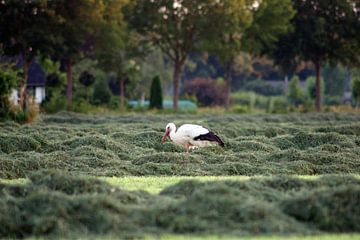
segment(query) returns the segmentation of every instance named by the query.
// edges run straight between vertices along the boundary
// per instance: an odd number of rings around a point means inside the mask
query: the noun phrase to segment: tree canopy
[[[324,63],[329,62],[335,63],[337,62],[354,65],[360,63],[360,43],[359,39],[360,33],[360,2],[351,0],[335,0],[330,3],[326,0],[302,1],[304,0],[293,0],[293,5],[297,12],[296,16],[291,20],[294,30],[288,34],[282,37],[278,43],[277,48],[272,55],[278,63],[288,70],[295,60],[311,61],[315,65],[316,73],[316,107],[319,111],[321,107],[320,73],[321,67]]]

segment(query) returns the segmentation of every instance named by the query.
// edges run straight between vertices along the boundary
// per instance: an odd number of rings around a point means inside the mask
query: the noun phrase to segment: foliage
[[[152,81],[151,87],[150,90],[150,103],[149,108],[152,109],[154,108],[161,109],[163,108],[163,97],[161,83],[159,76],[155,76]]]
[[[353,77],[352,80],[352,95],[356,103],[356,106],[358,106],[360,102],[360,77]]]
[[[247,28],[242,39],[242,47],[244,51],[253,53],[257,54],[267,52],[274,47],[279,37],[292,31],[292,25],[290,21],[294,16],[296,12],[293,5],[291,0],[263,0],[252,5],[253,17],[253,21],[249,28]]]
[[[247,82],[244,87],[244,89],[248,91],[252,91],[266,96],[271,96],[280,95],[283,93],[283,89],[279,88],[280,87],[275,87],[269,83],[263,80],[259,79],[256,80]]]
[[[267,111],[269,113],[287,113],[288,111],[288,102],[286,97],[284,96],[273,96],[275,97],[270,97],[269,99]]]
[[[325,86],[325,90],[324,94],[326,95],[342,97],[344,93],[344,91],[350,87],[348,83],[349,76],[349,72],[347,71],[345,67],[339,64],[340,65],[335,66],[327,65],[324,66],[322,71],[322,75],[324,79],[325,83],[324,88]]]
[[[164,89],[170,89],[172,80],[172,68],[171,64],[163,53],[160,49],[154,49],[154,50],[146,54],[146,56],[140,59],[140,74],[141,78],[140,82],[137,87],[137,91],[138,91],[148,97],[148,90],[151,84],[153,76],[159,75]]]
[[[174,65],[173,92],[173,99],[174,109],[176,110],[178,106],[179,94],[179,85],[183,67],[188,56],[194,49],[196,44],[203,39],[203,34],[207,31],[211,29],[211,22],[209,16],[210,9],[216,8],[217,3],[208,0],[194,1],[182,1],[176,2],[164,0],[154,1],[143,1],[133,1],[126,10],[127,19],[131,27],[135,29],[163,51],[167,55]]]
[[[92,99],[92,103],[96,105],[107,104],[108,104],[111,98],[111,93],[108,86],[107,80],[104,76],[103,78],[99,78],[94,85],[94,89]]]
[[[197,100],[197,103],[201,105],[202,106],[220,106],[224,104],[226,96],[225,95],[225,90],[224,85],[215,81],[216,80],[201,78],[194,78],[196,79],[189,80],[185,82],[183,90],[183,94],[190,95],[195,95]]]
[[[306,90],[308,95],[311,99],[315,99],[316,97],[316,81],[315,77],[308,77],[306,80]],[[324,88],[325,83],[322,77],[321,79],[320,87],[321,91],[321,96],[324,96],[325,89]]]
[[[14,89],[18,84],[18,72],[14,70],[13,70],[11,66],[1,65],[0,66],[0,120],[5,120],[10,118],[11,110],[10,102],[9,100],[12,89]]]
[[[306,95],[305,92],[300,85],[300,80],[298,76],[294,76],[290,81],[289,85],[288,94],[288,98],[291,104],[297,106],[304,103],[306,99]]]
[[[79,82],[85,86],[85,87],[89,87],[95,82],[95,78],[92,74],[87,71],[83,71],[85,72],[82,72],[79,78]]]
[[[300,0],[294,0],[293,4],[297,13],[292,21],[295,30],[281,37],[278,43],[277,50],[272,54],[276,62],[287,69],[292,65],[295,59],[313,62],[318,76],[320,76],[321,67],[325,62],[340,63],[354,65],[359,64],[360,59],[358,58],[360,49],[359,34],[359,11],[357,11],[360,7],[358,1],[347,1],[339,0],[333,1],[331,5],[327,0],[306,1]],[[321,109],[321,89],[317,89],[316,100],[315,104],[318,111]],[[316,79],[320,83],[320,78]]]
[[[52,47],[60,40],[54,36],[55,31],[51,31],[51,28],[55,22],[54,13],[47,5],[47,1],[22,1],[8,0],[10,1],[5,1],[0,4],[0,12],[2,13],[0,17],[0,42],[5,55],[21,55],[24,57],[23,61],[30,62],[38,53],[40,51],[45,55],[53,53]]]

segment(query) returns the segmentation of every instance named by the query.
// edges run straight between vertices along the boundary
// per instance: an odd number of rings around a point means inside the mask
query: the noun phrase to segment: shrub
[[[79,82],[86,87],[90,87],[95,81],[95,77],[90,73],[87,71],[83,71],[85,72],[82,72],[79,78]]]
[[[163,99],[161,83],[159,76],[155,76],[152,81],[150,92],[150,103],[149,108],[152,109],[154,108],[161,109],[163,108]]]
[[[288,102],[286,97],[282,96],[275,96],[277,97],[273,97],[269,98],[268,107],[267,112],[272,113],[287,113],[288,111]]]
[[[93,97],[92,101],[95,105],[108,104],[111,98],[111,93],[108,86],[107,81],[106,79],[98,79],[94,87]]]
[[[263,80],[258,79],[258,80],[251,81],[246,83],[244,87],[244,89],[248,91],[252,91],[266,96],[273,96],[280,95],[283,93],[283,89],[278,87],[275,87],[269,83]]]
[[[239,105],[235,105],[231,107],[231,112],[236,113],[249,113],[251,111],[248,106]]]
[[[360,100],[360,78],[358,75],[357,77],[353,77],[352,82],[352,94],[353,98],[355,101],[357,107],[359,106]]]
[[[238,93],[233,93],[231,96],[231,102],[235,104],[244,105],[248,107],[249,109],[253,109],[255,107],[257,96],[257,94],[253,92],[236,92]]]
[[[300,81],[298,76],[294,76],[291,80],[289,84],[289,87],[288,98],[291,104],[298,106],[299,104],[303,104],[306,98],[306,95],[304,91],[301,87],[300,85]]]
[[[52,97],[47,101],[42,106],[46,113],[55,113],[66,109],[66,98],[60,92],[54,91]]]
[[[224,85],[219,83],[212,79],[206,78],[196,78],[185,82],[184,87],[183,94],[190,95],[195,95],[197,99],[197,102],[202,106],[211,106],[222,105],[225,103],[226,97],[226,90]]]
[[[308,77],[306,80],[306,88],[308,96],[312,99],[315,99],[316,97],[316,81],[315,77]],[[325,90],[324,87],[325,86],[323,78],[321,78],[320,83],[320,93],[323,100]]]
[[[10,113],[11,113],[10,109],[10,105],[9,96],[13,88],[15,88],[17,83],[17,72],[13,70],[7,66],[1,66],[0,64],[0,119],[5,119],[5,120],[10,118]]]

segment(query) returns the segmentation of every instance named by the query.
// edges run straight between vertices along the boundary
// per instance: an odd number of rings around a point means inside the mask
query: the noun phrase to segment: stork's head
[[[170,132],[177,130],[176,129],[176,127],[174,123],[168,123],[165,128],[165,133],[161,141],[161,143],[164,143],[166,140],[168,136],[169,138]]]

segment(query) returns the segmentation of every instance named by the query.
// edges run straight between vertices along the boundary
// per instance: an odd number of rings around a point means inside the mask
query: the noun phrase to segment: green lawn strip
[[[183,180],[211,181],[221,181],[226,180],[239,181],[243,181],[248,180],[251,178],[271,178],[271,176],[213,176],[198,176],[194,177],[190,176],[127,176],[125,177],[99,177],[99,179],[121,188],[125,190],[133,191],[140,190],[146,191],[153,194],[157,194],[161,192],[164,188],[178,183]],[[0,179],[0,183],[17,185],[15,184],[24,184],[28,182],[28,179],[24,178],[20,178],[18,179]],[[314,179],[320,176],[298,175],[299,178],[308,179]],[[360,175],[351,175],[359,178],[360,178]]]
[[[220,239],[223,240],[227,239],[232,240],[236,239],[247,240],[351,240],[360,239],[360,234],[323,234],[325,235],[305,236],[264,236],[246,237],[242,237],[220,236],[208,236],[186,235],[165,235],[158,237],[160,236],[151,236],[145,237],[145,240],[161,239],[162,240],[183,240],[187,239],[198,240],[216,240]]]
[[[187,176],[128,176],[126,177],[100,177],[99,179],[103,180],[113,185],[130,191],[141,190],[146,191],[153,194],[157,194],[167,187],[178,183],[183,180],[211,181],[221,181],[226,180],[239,181],[243,181],[248,180],[251,178],[271,178],[271,176],[251,176],[253,177],[245,176],[197,176],[195,177]],[[300,175],[299,174],[298,178],[309,179],[314,179],[320,176]],[[360,177],[359,174],[355,176]]]
[[[146,176],[142,177],[134,176],[129,176],[127,177],[101,177],[99,178],[111,184],[130,191],[137,190],[143,190],[153,194],[158,194],[162,190],[167,187],[178,183],[183,180],[189,180],[208,181],[229,180],[233,180],[242,181],[247,180],[251,177],[245,176],[206,176],[202,177],[180,176],[160,176],[152,177]]]

